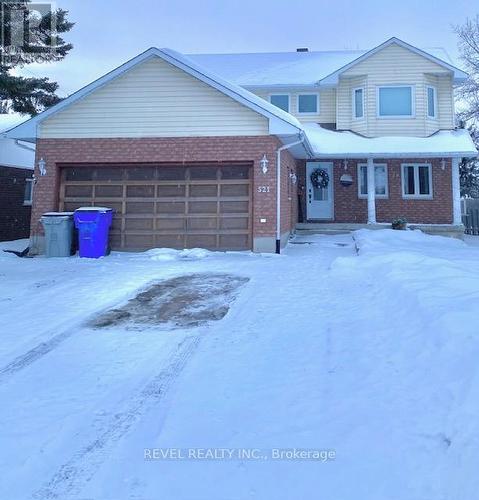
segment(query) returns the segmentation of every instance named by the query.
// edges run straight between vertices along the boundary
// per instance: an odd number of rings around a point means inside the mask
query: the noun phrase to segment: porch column
[[[452,189],[453,211],[453,225],[461,225],[462,223],[461,205],[460,194],[460,187],[459,158],[455,156],[452,160]]]
[[[368,194],[367,199],[368,215],[367,224],[376,224],[376,217],[375,194],[375,174],[373,158],[367,158],[367,190]]]

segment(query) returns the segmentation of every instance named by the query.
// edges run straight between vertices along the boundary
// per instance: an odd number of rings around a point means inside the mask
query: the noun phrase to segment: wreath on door
[[[325,188],[328,186],[329,182],[329,175],[327,171],[323,169],[317,169],[312,172],[311,177],[311,181],[314,187],[317,188]]]

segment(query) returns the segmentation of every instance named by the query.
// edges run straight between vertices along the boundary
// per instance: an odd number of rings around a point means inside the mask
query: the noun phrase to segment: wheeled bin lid
[[[70,217],[74,215],[74,212],[49,212],[42,214],[42,217]]]
[[[75,212],[95,211],[96,212],[107,212],[112,211],[112,208],[104,207],[100,207],[96,206],[92,207],[90,206],[86,206],[88,207],[81,207],[75,210]]]

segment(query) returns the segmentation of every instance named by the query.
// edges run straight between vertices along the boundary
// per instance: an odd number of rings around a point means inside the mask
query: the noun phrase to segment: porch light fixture
[[[38,164],[39,172],[41,176],[45,176],[46,174],[46,162],[42,157],[38,162]]]
[[[260,161],[260,162],[262,173],[265,174],[268,172],[268,166],[269,162],[265,155],[265,153]]]
[[[348,170],[348,160],[345,159],[343,162],[343,164],[344,170]]]
[[[292,185],[296,185],[297,181],[297,175],[293,172],[290,173],[290,178]]]
[[[446,167],[446,160],[443,158],[441,161],[441,169],[444,171]]]

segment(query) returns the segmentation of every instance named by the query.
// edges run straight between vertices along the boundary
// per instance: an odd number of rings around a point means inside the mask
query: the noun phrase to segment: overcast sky
[[[451,25],[460,24],[479,13],[479,3],[471,0],[380,0],[240,0],[236,1],[222,0],[128,0],[58,0],[56,5],[70,11],[69,19],[77,24],[65,37],[74,44],[74,48],[64,61],[53,66],[31,67],[26,71],[47,76],[59,82],[61,95],[69,94],[151,46],[172,48],[184,53],[221,52],[252,52],[289,51],[308,46],[311,50],[370,49],[394,35],[418,47],[444,47],[458,65],[457,40]]]

